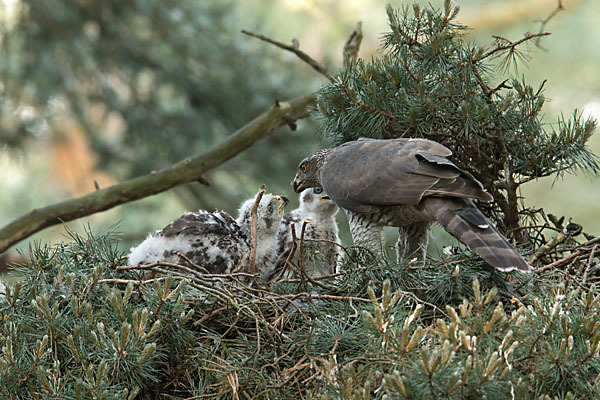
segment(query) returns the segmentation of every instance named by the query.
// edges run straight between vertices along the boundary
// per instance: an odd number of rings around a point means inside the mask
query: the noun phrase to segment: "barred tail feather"
[[[450,198],[427,198],[423,203],[425,207],[445,229],[496,269],[507,272],[513,270],[518,270],[522,272],[531,272],[531,267],[507,240],[485,217],[475,206],[470,199]]]

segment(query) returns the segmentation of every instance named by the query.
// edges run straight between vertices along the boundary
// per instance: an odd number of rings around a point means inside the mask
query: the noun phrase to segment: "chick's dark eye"
[[[319,187],[315,187],[314,189],[314,193],[319,194],[321,194],[323,191],[323,189]]]
[[[273,208],[272,205],[269,205],[268,208],[268,212],[271,213],[273,212]]]

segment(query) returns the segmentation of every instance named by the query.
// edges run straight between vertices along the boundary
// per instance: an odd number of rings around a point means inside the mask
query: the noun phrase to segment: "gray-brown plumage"
[[[510,244],[489,222],[473,203],[473,199],[491,201],[492,197],[471,174],[459,168],[446,158],[453,153],[447,148],[436,142],[423,139],[396,139],[388,140],[360,139],[332,149],[321,150],[307,157],[301,162],[293,184],[297,192],[316,186],[322,187],[336,204],[345,210],[355,244],[369,248],[381,254],[383,226],[399,227],[398,258],[424,257],[430,225],[436,221],[453,235],[495,268],[505,271],[515,270],[532,271],[530,267]]]

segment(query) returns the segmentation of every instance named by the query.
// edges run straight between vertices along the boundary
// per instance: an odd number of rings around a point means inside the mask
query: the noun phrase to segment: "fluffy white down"
[[[178,251],[184,253],[191,250],[192,248],[189,242],[182,236],[178,236],[166,238],[161,236],[156,236],[149,234],[147,238],[142,243],[136,247],[132,247],[128,259],[130,265],[136,265],[144,263],[153,263],[161,261],[165,261],[164,254],[170,251]]]
[[[303,224],[306,220],[311,221],[306,223],[304,235],[305,243],[305,260],[311,259],[312,269],[305,271],[312,277],[324,276],[335,272],[340,258],[339,247],[335,244],[340,242],[338,234],[339,230],[335,216],[339,209],[320,188],[312,188],[301,193],[299,198],[300,206],[287,215],[281,226],[281,231],[279,235],[278,259],[278,266],[283,267],[288,254],[293,245],[293,241],[290,222],[294,222],[296,238],[300,238]],[[296,251],[293,262],[299,263],[299,252]],[[289,278],[290,274],[286,273],[283,278]]]
[[[0,302],[6,302],[6,288],[2,281],[0,281]]]

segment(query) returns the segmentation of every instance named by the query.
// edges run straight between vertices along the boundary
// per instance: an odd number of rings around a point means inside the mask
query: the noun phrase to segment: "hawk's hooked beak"
[[[275,199],[280,203],[276,213],[276,215],[278,215],[283,211],[284,207],[288,204],[289,200],[286,197],[282,196],[274,196]]]
[[[297,193],[300,193],[307,188],[305,186],[304,184],[304,181],[300,180],[297,178],[295,178],[292,183],[294,191]]]

